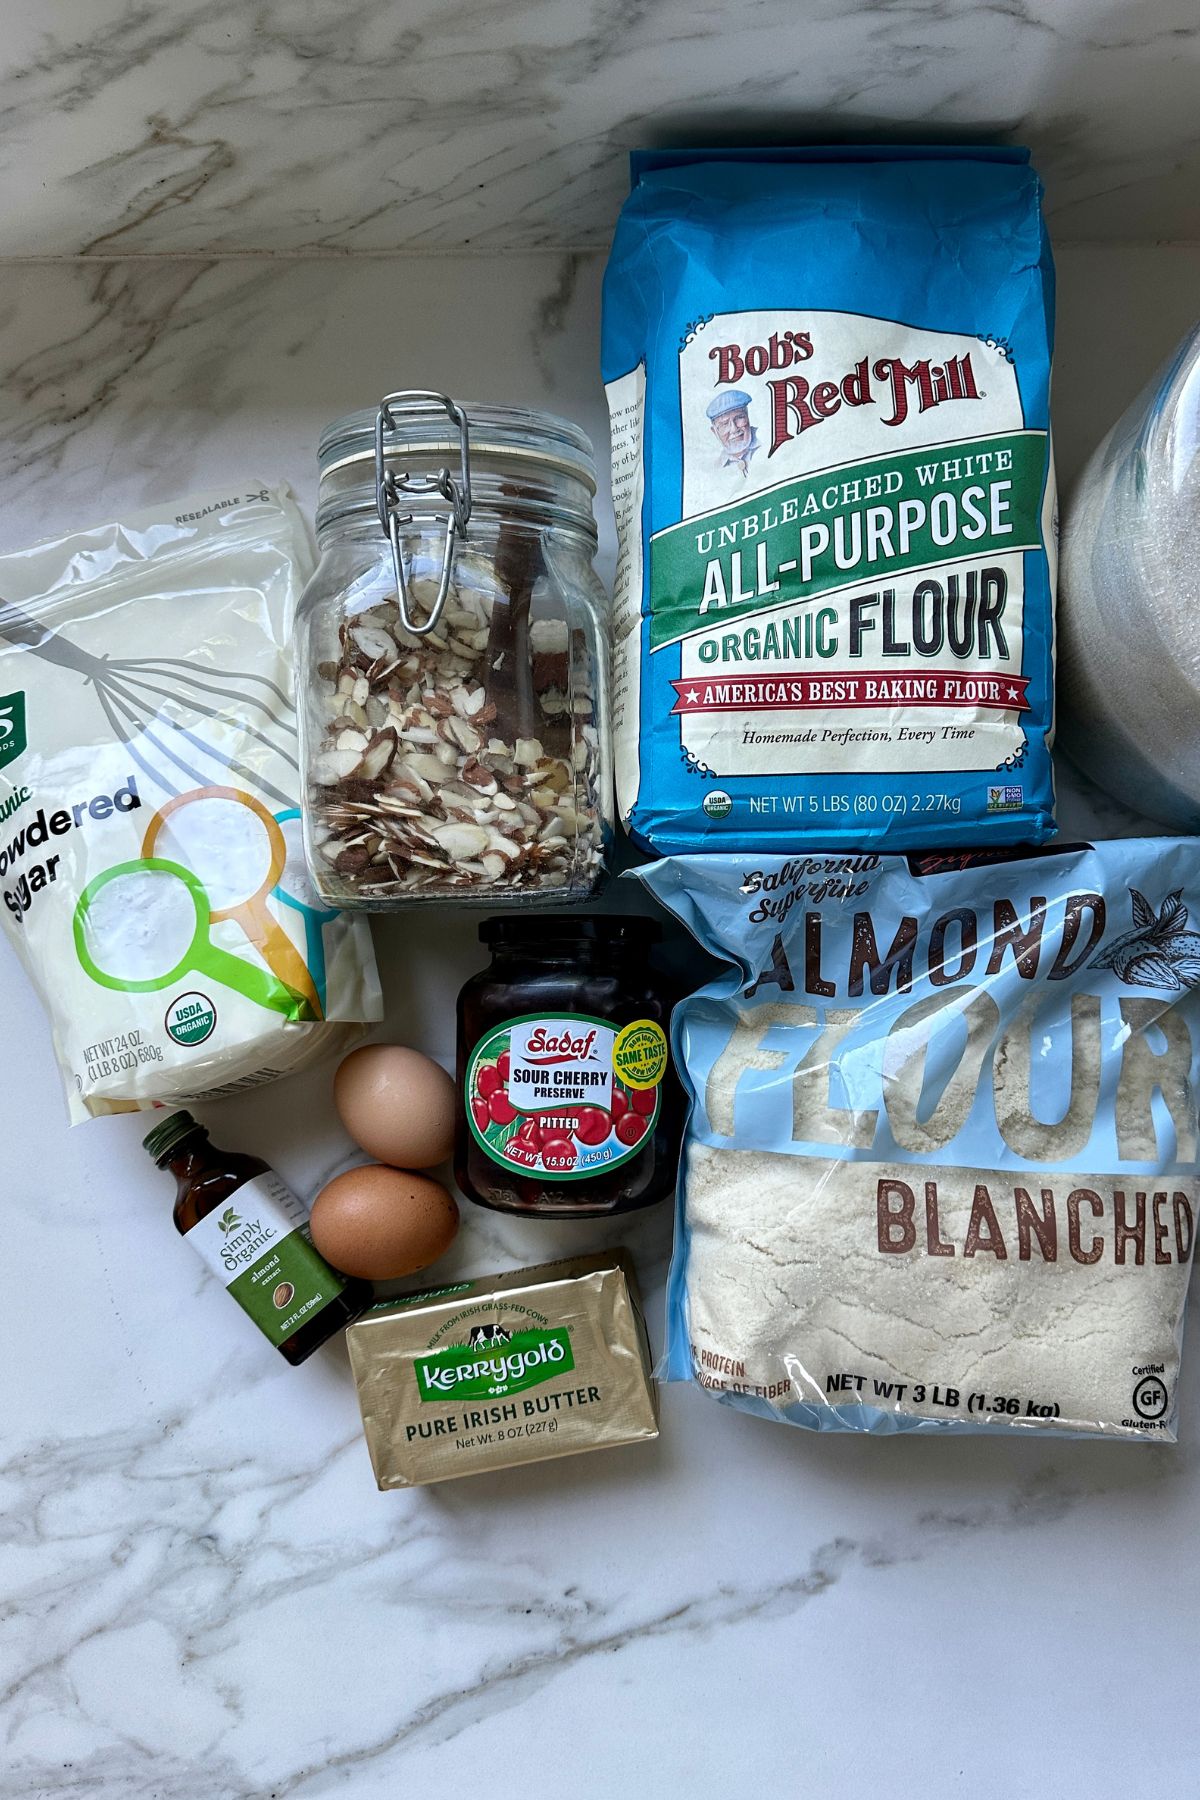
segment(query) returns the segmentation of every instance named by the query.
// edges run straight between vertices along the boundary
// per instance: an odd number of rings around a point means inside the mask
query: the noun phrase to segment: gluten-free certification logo
[[[1156,1365],[1147,1372],[1140,1372],[1140,1377],[1132,1393],[1132,1406],[1141,1419],[1154,1422],[1162,1419],[1168,1410],[1170,1395],[1161,1371],[1161,1365]]]

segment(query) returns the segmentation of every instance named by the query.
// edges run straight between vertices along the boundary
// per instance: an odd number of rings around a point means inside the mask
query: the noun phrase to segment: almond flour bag
[[[295,710],[288,650],[296,601],[311,564],[307,533],[290,495],[258,489],[241,496],[211,496],[63,537],[0,558],[0,889],[4,927],[48,1008],[72,1122],[97,1114],[207,1098],[294,1071],[355,1035],[356,1024],[380,1017],[380,997],[368,928],[322,906],[309,886],[300,844]]]
[[[668,859],[637,874],[708,950],[737,966],[675,1009],[674,1050],[691,1097],[669,1298],[668,1374],[693,1380],[729,1404],[820,1430],[1004,1430],[1173,1441],[1183,1322],[1196,1218],[1200,1017],[1200,839],[1109,842],[1014,860],[837,857]]]
[[[612,415],[614,492],[621,547],[615,592],[615,725],[619,810],[635,839],[661,854],[823,847],[876,848],[1040,842],[1053,833],[1053,478],[1048,413],[1054,282],[1037,181],[1024,150],[878,148],[638,153],[605,278],[602,366]]]

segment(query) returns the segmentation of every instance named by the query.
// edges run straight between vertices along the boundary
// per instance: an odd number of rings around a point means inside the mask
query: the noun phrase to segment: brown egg
[[[347,1171],[331,1180],[318,1195],[311,1212],[310,1228],[313,1245],[330,1264],[347,1274],[381,1282],[424,1270],[448,1249],[458,1231],[458,1205],[444,1187],[427,1176],[370,1163]]]
[[[364,1045],[343,1059],[334,1079],[334,1102],[345,1128],[369,1156],[397,1167],[425,1169],[447,1160],[453,1151],[456,1086],[444,1069],[421,1053],[398,1044]]]

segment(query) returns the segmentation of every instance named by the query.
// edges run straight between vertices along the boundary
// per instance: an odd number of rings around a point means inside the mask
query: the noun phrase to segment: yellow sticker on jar
[[[617,1035],[613,1050],[613,1066],[623,1083],[630,1089],[644,1091],[656,1087],[660,1082],[667,1067],[668,1047],[664,1032],[656,1022],[642,1019],[628,1024]]]

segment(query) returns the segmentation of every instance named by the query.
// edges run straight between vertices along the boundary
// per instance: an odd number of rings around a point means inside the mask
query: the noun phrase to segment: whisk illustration
[[[131,757],[161,789],[175,796],[182,791],[178,781],[184,776],[183,789],[211,784],[212,770],[196,766],[191,757],[233,774],[285,808],[292,798],[274,787],[261,773],[224,754],[201,735],[167,716],[158,702],[174,702],[191,718],[235,722],[242,733],[296,768],[294,706],[289,696],[267,677],[214,668],[198,672],[187,660],[176,658],[106,658],[88,652],[10,604],[0,603],[0,636],[13,645],[81,676],[94,693],[114,735],[127,746]],[[163,762],[158,768],[148,759],[153,751]],[[282,735],[282,742],[271,735],[272,727]]]

